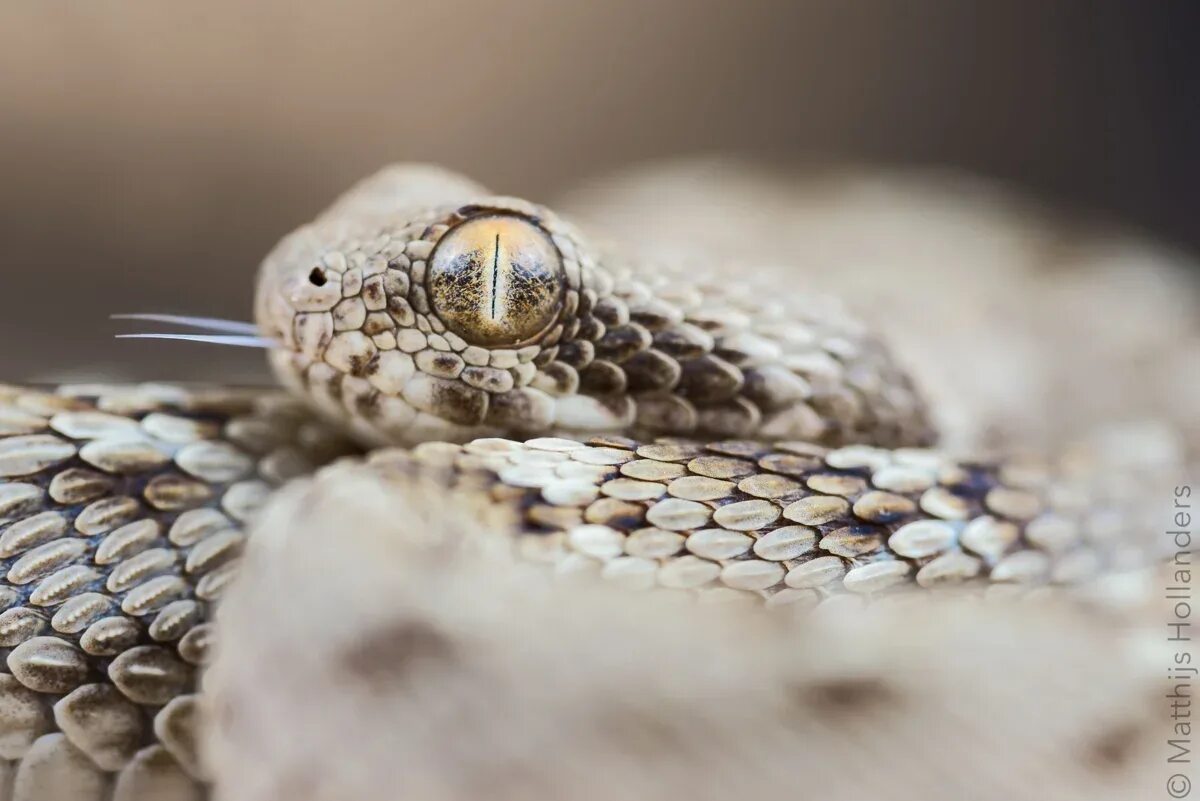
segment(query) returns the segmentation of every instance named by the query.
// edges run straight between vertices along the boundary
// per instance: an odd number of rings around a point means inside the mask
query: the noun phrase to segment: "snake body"
[[[506,516],[515,554],[564,574],[593,574],[631,589],[671,588],[709,600],[743,600],[799,608],[944,585],[1006,589],[1074,583],[1126,562],[1138,547],[1095,499],[1091,478],[1039,463],[958,460],[931,448],[933,428],[913,384],[877,338],[834,305],[774,287],[692,271],[668,274],[593,245],[550,211],[525,201],[492,197],[467,180],[424,169],[390,168],[353,189],[318,220],[285,238],[263,263],[256,305],[259,332],[273,343],[271,363],[290,393],[158,385],[0,388],[0,644],[0,799],[202,798],[208,776],[197,750],[198,680],[214,643],[213,609],[236,572],[252,518],[277,485],[347,454],[399,483],[419,478],[480,495]]]

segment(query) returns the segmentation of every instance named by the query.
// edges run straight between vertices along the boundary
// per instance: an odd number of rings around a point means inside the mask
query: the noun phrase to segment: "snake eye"
[[[514,345],[531,339],[552,324],[561,307],[563,290],[563,268],[560,254],[545,232],[526,218],[506,214],[496,214],[472,218],[447,231],[439,241],[430,258],[426,288],[433,308],[450,329],[471,343],[484,346]]]

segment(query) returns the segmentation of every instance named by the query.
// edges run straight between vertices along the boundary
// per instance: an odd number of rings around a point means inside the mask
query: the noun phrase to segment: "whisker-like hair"
[[[258,327],[252,323],[214,318],[185,316],[181,315],[146,313],[131,313],[129,314],[113,314],[110,318],[116,320],[129,320],[168,323],[204,330],[251,336],[258,334]]]
[[[272,339],[255,336],[182,334],[158,333],[140,333],[138,334],[117,334],[116,339],[149,339],[176,340],[221,345],[267,349],[278,347],[280,343]]]

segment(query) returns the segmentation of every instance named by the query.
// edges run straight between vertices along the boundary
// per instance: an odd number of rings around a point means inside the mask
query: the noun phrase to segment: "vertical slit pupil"
[[[496,233],[494,248],[494,256],[492,270],[492,283],[491,316],[495,321],[497,309],[497,301],[499,292],[498,283],[498,279],[499,273],[498,264],[500,256],[500,234]]]
[[[562,258],[549,235],[534,223],[517,215],[497,213],[472,218],[450,228],[437,242],[429,258],[424,280],[431,309],[451,330],[472,344],[488,347],[503,347],[519,342],[523,343],[548,326],[560,309],[565,281]]]

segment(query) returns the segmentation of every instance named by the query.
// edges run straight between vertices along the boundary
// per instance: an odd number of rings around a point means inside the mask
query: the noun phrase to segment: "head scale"
[[[368,213],[350,203],[350,213],[329,215],[291,234],[266,258],[260,276],[255,314],[262,334],[283,344],[270,354],[273,367],[286,384],[312,401],[328,417],[349,426],[366,441],[410,444],[431,439],[461,440],[491,434],[538,434],[580,423],[590,429],[621,428],[632,423],[632,410],[614,409],[578,393],[579,373],[595,356],[591,339],[603,331],[591,314],[598,297],[610,294],[612,282],[571,227],[540,206],[509,198],[476,198],[462,204]],[[580,397],[586,408],[583,421],[570,419]]]
[[[369,443],[415,444],[435,440],[609,433],[798,440],[826,444],[867,441],[883,444],[921,444],[930,439],[928,417],[906,374],[856,321],[812,299],[774,299],[779,287],[754,283],[750,274],[710,278],[692,264],[682,271],[657,265],[636,271],[605,253],[604,263],[572,227],[540,205],[494,196],[464,178],[430,168],[399,166],[386,169],[353,188],[313,223],[287,236],[266,259],[260,273],[256,305],[258,341],[275,343],[270,360],[283,382],[327,417]]]

